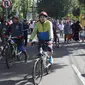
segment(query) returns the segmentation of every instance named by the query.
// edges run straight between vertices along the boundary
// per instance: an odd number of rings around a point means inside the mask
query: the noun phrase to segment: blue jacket
[[[23,32],[23,25],[22,24],[18,22],[19,23],[14,24],[14,23],[10,25],[7,31],[8,35],[10,31],[13,37],[17,37],[21,35],[22,37],[24,33]]]

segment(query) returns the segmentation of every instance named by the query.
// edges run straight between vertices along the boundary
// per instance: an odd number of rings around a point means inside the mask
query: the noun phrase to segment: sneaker
[[[49,63],[53,64],[53,58],[52,55],[49,59]]]

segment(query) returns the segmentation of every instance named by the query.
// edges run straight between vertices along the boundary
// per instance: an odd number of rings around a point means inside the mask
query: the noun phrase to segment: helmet
[[[18,20],[19,18],[19,16],[14,15],[12,19],[14,19],[14,18]]]
[[[43,15],[43,16],[48,17],[48,14],[47,13],[43,11],[43,13],[42,11],[39,15],[39,17]]]

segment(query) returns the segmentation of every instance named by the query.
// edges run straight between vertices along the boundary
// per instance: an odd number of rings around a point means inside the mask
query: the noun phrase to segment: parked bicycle
[[[46,49],[48,48],[46,43],[43,43],[45,44],[41,45],[39,53],[36,55],[37,58],[34,64],[33,71],[33,81],[34,85],[38,85],[40,82],[43,76],[44,71],[45,69],[46,74],[50,73],[52,64],[49,63],[49,57],[48,53]],[[43,45],[44,46],[45,52],[43,49]]]

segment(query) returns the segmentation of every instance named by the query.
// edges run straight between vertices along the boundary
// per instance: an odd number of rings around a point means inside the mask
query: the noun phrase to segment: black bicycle
[[[40,82],[43,76],[44,70],[46,74],[50,73],[52,64],[49,63],[49,56],[47,51],[45,50],[44,52],[43,48],[44,46],[44,50],[46,48],[47,49],[48,48],[46,43],[45,43],[40,47],[40,51],[36,56],[37,58],[34,64],[33,69],[33,81],[34,85],[38,85]]]
[[[20,51],[17,46],[17,44],[12,40],[18,38],[16,37],[12,37],[11,34],[8,38],[6,43],[4,47],[4,56],[6,59],[6,64],[7,68],[10,68],[15,61],[18,60],[20,61],[24,59],[25,61],[27,58],[27,57],[24,52]]]

